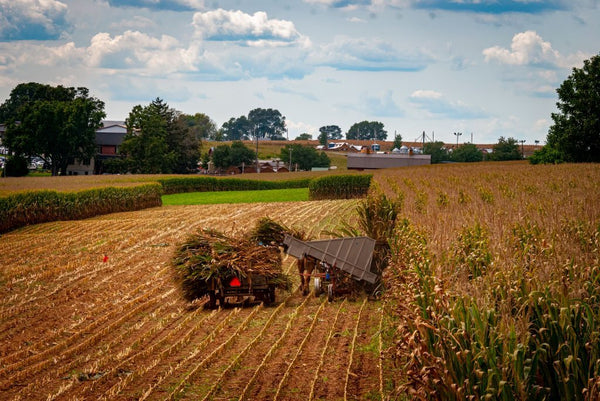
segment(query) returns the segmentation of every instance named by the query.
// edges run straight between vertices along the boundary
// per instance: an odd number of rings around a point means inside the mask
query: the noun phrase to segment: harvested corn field
[[[200,229],[216,229],[232,235],[250,230],[261,217],[268,216],[291,227],[299,227],[317,238],[321,231],[334,229],[340,221],[352,215],[357,202],[344,200],[269,204],[166,207],[108,215],[87,220],[50,223],[23,228],[0,237],[0,296],[3,301],[0,310],[0,398],[17,400],[90,399],[208,399],[290,400],[303,399],[380,399],[393,387],[394,367],[382,365],[380,357],[390,340],[380,328],[385,322],[381,303],[362,299],[328,302],[312,296],[302,297],[297,291],[277,293],[277,302],[271,307],[256,305],[208,310],[202,307],[204,301],[186,302],[173,278],[171,261],[178,244]],[[283,255],[283,270],[291,274],[297,287],[298,280],[294,258]]]

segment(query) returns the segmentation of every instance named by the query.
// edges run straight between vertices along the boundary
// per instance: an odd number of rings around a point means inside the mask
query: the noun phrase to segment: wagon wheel
[[[209,291],[208,294],[209,299],[206,305],[207,308],[210,309],[215,309],[216,307],[216,296],[214,291]]]
[[[327,294],[329,303],[330,302],[332,302],[334,298],[333,284],[328,284],[327,289]]]
[[[269,286],[268,291],[267,293],[262,295],[261,298],[265,306],[268,306],[275,302],[275,289],[273,286]]]
[[[314,280],[314,293],[315,297],[319,297],[322,292],[322,285],[321,280],[319,277],[315,277]]]

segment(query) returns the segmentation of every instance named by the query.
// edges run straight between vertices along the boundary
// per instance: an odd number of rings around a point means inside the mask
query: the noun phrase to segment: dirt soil
[[[81,221],[57,222],[23,228],[0,236],[0,400],[106,399],[281,400],[317,399],[328,400],[374,400],[387,398],[386,389],[392,388],[398,374],[382,358],[379,327],[382,314],[381,302],[358,299],[329,302],[322,297],[302,296],[297,290],[298,281],[294,258],[284,255],[284,268],[293,275],[296,285],[291,293],[277,293],[277,303],[268,307],[257,304],[227,307],[213,311],[203,308],[204,300],[186,303],[174,283],[170,262],[176,247],[190,233],[200,228],[213,228],[232,234],[248,230],[262,217],[267,216],[318,235],[323,230],[330,230],[353,213],[355,200],[264,204],[164,207],[135,212],[114,214]]]

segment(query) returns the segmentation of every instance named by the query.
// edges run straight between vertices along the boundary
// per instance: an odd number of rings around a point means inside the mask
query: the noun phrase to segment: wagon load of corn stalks
[[[177,248],[173,261],[175,269],[175,277],[186,300],[191,301],[209,293],[211,283],[226,282],[235,276],[244,278],[250,275],[260,275],[267,278],[268,282],[278,288],[287,290],[291,289],[291,279],[282,272],[282,262],[280,250],[276,247],[258,245],[253,241],[242,238],[234,238],[214,230],[203,230],[189,236],[186,241]]]
[[[286,233],[291,235],[299,239],[304,240],[308,239],[306,233],[300,230],[294,228],[290,228],[281,223],[274,220],[269,217],[262,217],[257,223],[250,233],[250,240],[256,243],[268,245],[283,245],[283,241]]]

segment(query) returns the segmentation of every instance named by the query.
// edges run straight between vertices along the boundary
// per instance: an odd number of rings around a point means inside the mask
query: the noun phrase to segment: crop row
[[[322,230],[330,230],[351,215],[357,201],[321,201],[241,207],[172,207],[108,215],[89,220],[48,223],[5,234],[0,239],[0,253],[13,262],[2,279],[12,284],[0,286],[0,296],[11,301],[2,307],[0,362],[1,397],[7,399],[111,399],[116,398],[160,399],[169,396],[200,399],[210,394],[221,395],[225,386],[218,376],[239,384],[230,391],[253,398],[256,391],[279,388],[284,400],[298,381],[298,368],[310,362],[317,342],[321,351],[325,336],[310,333],[352,332],[358,323],[355,314],[344,319],[340,327],[338,303],[328,304],[314,298],[301,299],[296,292],[278,294],[281,309],[267,308],[204,310],[201,302],[189,304],[184,302],[172,280],[170,261],[175,245],[198,226],[233,231],[248,230],[261,217],[267,215],[290,226],[302,227],[314,237]],[[48,266],[50,258],[36,258],[36,247],[54,253],[55,264]],[[331,335],[329,344],[343,349],[345,338]],[[295,369],[280,369],[288,354],[295,359]],[[295,275],[294,258],[284,257],[285,270]],[[272,315],[272,324],[260,335],[261,325]],[[338,367],[340,377],[345,377],[348,359]],[[26,258],[19,258],[20,243],[29,250]],[[49,246],[49,241],[69,243],[69,247]],[[350,313],[357,313],[359,305],[351,304]],[[242,386],[237,377],[247,372]],[[274,382],[265,382],[265,377],[273,377]],[[247,378],[253,378],[246,391]],[[109,260],[101,261],[105,253]]]

